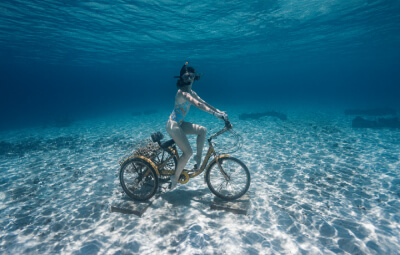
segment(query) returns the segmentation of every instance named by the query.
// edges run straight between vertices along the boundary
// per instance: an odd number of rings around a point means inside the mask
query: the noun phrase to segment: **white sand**
[[[142,217],[110,212],[111,203],[126,197],[119,184],[118,174],[119,170],[118,158],[123,155],[133,142],[148,137],[155,131],[161,131],[166,135],[164,127],[170,109],[147,116],[125,116],[76,122],[69,127],[61,128],[52,127],[17,130],[0,133],[0,141],[11,143],[14,150],[0,156],[0,254],[48,254],[52,253],[95,254],[166,254],[178,252],[182,254],[331,254],[347,252],[351,254],[400,254],[400,187],[399,171],[400,130],[355,130],[351,128],[351,118],[338,111],[320,111],[283,110],[288,116],[287,122],[270,117],[252,121],[239,121],[238,114],[257,110],[238,108],[228,111],[235,128],[244,138],[244,148],[232,155],[242,160],[251,171],[252,181],[250,189],[251,207],[248,215],[238,215],[228,212],[210,210],[210,204],[214,197],[205,184],[203,174],[172,191],[160,195]],[[206,126],[211,134],[222,127],[222,123],[213,117],[193,109],[188,119]],[[189,140],[194,144],[195,138]]]

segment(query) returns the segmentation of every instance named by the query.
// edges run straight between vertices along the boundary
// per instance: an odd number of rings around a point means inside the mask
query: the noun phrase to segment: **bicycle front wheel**
[[[156,193],[158,186],[158,178],[156,172],[150,164],[144,160],[139,158],[128,159],[121,167],[120,172],[120,182],[123,189],[127,195],[131,198],[135,200],[144,201],[150,199]]]
[[[213,194],[220,198],[227,200],[233,200],[239,198],[245,194],[248,190],[250,185],[250,173],[248,169],[244,163],[237,159],[232,157],[226,157],[218,160],[220,164],[221,168],[218,165],[216,161],[212,163],[206,172],[206,181],[209,188]]]

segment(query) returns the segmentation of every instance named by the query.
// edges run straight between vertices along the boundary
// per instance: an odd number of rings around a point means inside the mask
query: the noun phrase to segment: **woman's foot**
[[[172,190],[176,188],[178,181],[176,181],[175,176],[171,176],[170,180],[171,179],[170,191],[171,190]]]
[[[196,168],[200,167],[201,159],[201,155],[200,157],[196,155],[194,158],[195,162],[196,162],[195,165],[194,169],[198,169]]]

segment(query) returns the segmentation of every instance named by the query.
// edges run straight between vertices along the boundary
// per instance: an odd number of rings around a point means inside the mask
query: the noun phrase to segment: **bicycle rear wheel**
[[[158,186],[158,178],[156,172],[150,164],[144,160],[139,158],[132,158],[123,163],[120,170],[120,182],[123,189],[127,195],[131,198],[135,200],[144,201],[150,199],[156,193]]]
[[[226,157],[218,160],[221,166],[221,170],[216,161],[212,163],[206,172],[206,181],[208,186],[212,193],[216,195],[216,196],[225,200],[233,200],[239,198],[245,194],[248,190],[250,185],[250,173],[248,169],[244,163],[237,159],[232,157]]]
[[[176,168],[177,162],[177,161],[176,157],[174,157],[167,162],[164,162],[169,158],[174,155],[173,154],[169,148],[166,150],[160,150],[152,160],[158,168],[159,174],[161,174],[157,177],[159,178],[159,183],[162,184],[170,181],[170,176],[174,174]],[[164,163],[166,164],[163,167],[159,167]]]

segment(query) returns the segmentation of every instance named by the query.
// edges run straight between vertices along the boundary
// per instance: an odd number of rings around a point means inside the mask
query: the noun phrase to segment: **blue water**
[[[34,1],[13,0],[0,2],[0,75],[1,79],[0,112],[2,117],[1,128],[8,128],[33,124],[65,114],[73,117],[122,110],[144,104],[162,106],[171,105],[171,98],[175,93],[175,81],[172,77],[178,73],[183,63],[187,61],[204,75],[195,89],[208,100],[245,103],[254,101],[290,103],[317,102],[377,106],[398,105],[400,77],[399,59],[400,55],[400,3],[396,1],[228,1],[204,1],[197,3],[179,3],[163,1]]]
[[[352,116],[344,116],[344,109],[388,108],[400,112],[400,0],[345,0],[215,1],[180,2],[172,1],[103,1],[5,0],[0,2],[0,225],[0,252],[7,254],[42,254],[59,253],[90,254],[153,253],[211,254],[400,254],[399,215],[400,129],[352,129]],[[249,168],[252,174],[251,209],[245,217],[211,210],[209,206],[213,198],[203,182],[202,175],[176,191],[164,193],[142,218],[109,213],[110,205],[124,196],[118,182],[118,159],[137,140],[148,138],[152,131],[164,131],[165,123],[173,107],[176,88],[176,76],[186,60],[203,76],[192,88],[207,102],[228,113],[236,131],[244,137],[244,148],[236,154]],[[210,134],[220,128],[220,123],[212,116],[192,108],[187,120],[206,126]],[[282,112],[288,116],[287,122],[272,117],[243,121],[238,116],[243,113],[272,111]]]

